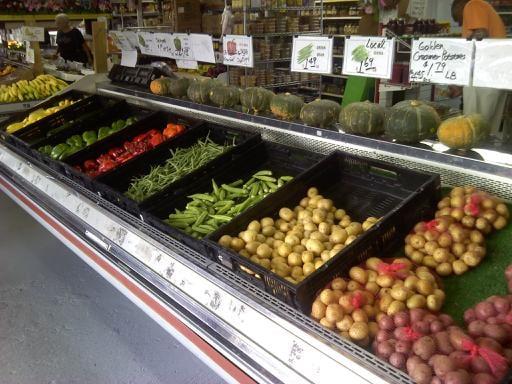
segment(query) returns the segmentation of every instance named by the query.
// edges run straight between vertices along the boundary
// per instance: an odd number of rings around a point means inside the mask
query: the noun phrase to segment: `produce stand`
[[[29,156],[27,152],[1,142],[0,147],[0,187],[5,192],[93,268],[228,381],[244,383],[259,382],[327,383],[338,377],[349,383],[412,383],[406,375],[386,364],[364,349],[342,339],[324,328],[304,314],[279,300],[202,254],[195,251],[134,215],[128,213],[51,166]],[[325,155],[335,150],[384,161],[407,168],[440,174],[443,186],[473,185],[512,201],[512,170],[509,166],[466,158],[430,150],[309,127],[264,116],[252,116],[238,112],[150,94],[141,88],[98,82],[94,92],[100,95],[125,100],[135,106],[169,112],[211,123],[261,134],[264,140]],[[84,91],[91,91],[92,79],[85,79],[73,85],[75,89],[84,86]]]

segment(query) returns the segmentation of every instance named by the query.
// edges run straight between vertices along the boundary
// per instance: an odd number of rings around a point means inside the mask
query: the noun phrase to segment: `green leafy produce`
[[[216,158],[233,146],[228,144],[220,145],[215,143],[207,137],[203,140],[199,140],[195,145],[187,148],[179,148],[171,152],[171,157],[163,164],[152,168],[149,174],[133,179],[131,184],[125,195],[130,198],[138,202],[145,200],[156,193],[161,191],[171,184]]]
[[[352,52],[352,56],[354,61],[361,62],[369,58],[369,53],[365,46],[363,45],[359,45],[359,46],[355,48]]]
[[[190,200],[183,211],[175,210],[175,213],[170,214],[166,223],[173,227],[184,231],[190,235],[197,238],[201,238],[213,232],[225,223],[230,221],[236,216],[268,195],[274,192],[293,178],[289,176],[274,177],[271,171],[263,170],[256,173],[245,183],[241,180],[219,186],[212,179],[212,191],[208,194],[196,194],[189,196]]]
[[[313,43],[311,43],[302,48],[298,51],[297,63],[300,64],[307,60],[312,54],[313,52]]]

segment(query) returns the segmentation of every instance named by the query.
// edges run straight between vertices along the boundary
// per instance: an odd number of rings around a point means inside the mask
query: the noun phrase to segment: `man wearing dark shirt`
[[[80,31],[78,29],[70,27],[69,18],[64,14],[60,14],[55,17],[57,31],[58,29],[56,40],[58,47],[58,54],[67,61],[72,61],[92,64],[92,55]]]

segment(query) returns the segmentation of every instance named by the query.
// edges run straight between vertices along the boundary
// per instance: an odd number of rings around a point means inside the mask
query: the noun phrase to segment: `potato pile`
[[[512,357],[512,294],[505,296],[492,296],[479,303],[473,308],[467,310],[464,314],[464,319],[467,326],[468,333],[475,338],[482,337],[490,338],[496,341],[504,348],[504,355]]]
[[[507,371],[508,367],[507,361],[501,353],[500,346],[492,340],[484,338],[475,340],[458,327],[454,326],[451,317],[445,314],[435,315],[423,309],[414,309],[398,313],[393,316],[381,316],[378,322],[379,330],[372,346],[375,353],[381,358],[387,361],[396,368],[406,371],[416,384],[497,384]]]
[[[457,187],[451,190],[450,195],[442,199],[438,204],[438,211],[435,217],[450,216],[467,228],[472,229],[477,229],[487,235],[493,231],[502,229],[508,224],[509,216],[509,211],[507,205],[502,201],[496,197],[488,194],[473,187]]]
[[[468,271],[470,267],[474,267],[478,265],[486,255],[485,241],[485,237],[479,230],[466,228],[454,218],[450,216],[440,216],[434,220],[427,222],[421,222],[416,225],[411,233],[405,238],[405,253],[414,263],[423,265],[436,270],[439,275],[446,276],[453,274],[460,275]]]
[[[362,267],[356,266],[349,270],[349,279],[336,278],[324,289],[318,295],[312,305],[311,316],[326,328],[337,331],[341,336],[353,341],[360,345],[365,346],[375,337],[377,328],[376,319],[385,314],[392,316],[408,308],[428,308],[434,311],[438,311],[444,302],[445,294],[438,286],[434,275],[425,267],[416,267],[407,259],[395,259],[390,265],[378,258],[369,258]]]
[[[242,256],[284,278],[293,284],[297,284],[320,267],[375,224],[379,219],[372,217],[367,218],[362,224],[352,220],[345,210],[336,208],[332,201],[319,194],[318,189],[313,187],[308,190],[307,194],[293,210],[287,207],[279,209],[279,218],[275,220],[269,217],[252,221],[248,226],[246,230],[239,233],[238,237],[222,236],[217,242],[222,246],[233,250]]]

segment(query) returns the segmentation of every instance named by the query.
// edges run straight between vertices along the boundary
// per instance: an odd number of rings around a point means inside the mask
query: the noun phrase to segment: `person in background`
[[[69,19],[66,14],[60,14],[55,17],[56,26],[58,31],[57,33],[56,40],[58,47],[57,53],[66,61],[72,61],[92,64],[92,54],[83,37],[81,32],[77,29],[71,27]]]
[[[506,38],[506,29],[502,19],[499,15],[489,3],[483,0],[454,0],[452,7],[452,18],[462,26],[462,36],[465,38],[482,40],[484,38]],[[506,91],[491,88],[473,87],[464,87],[463,90],[459,87],[450,87],[452,97],[456,97],[463,93],[464,110],[464,114],[481,114],[490,125],[491,133],[495,134],[499,131],[503,116],[506,100]]]

